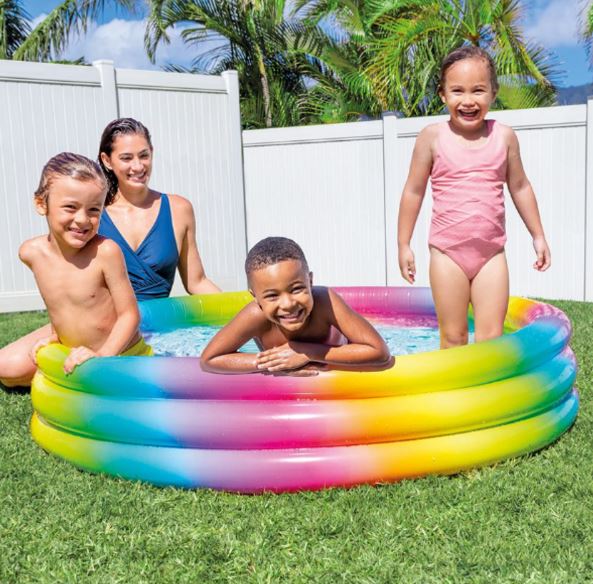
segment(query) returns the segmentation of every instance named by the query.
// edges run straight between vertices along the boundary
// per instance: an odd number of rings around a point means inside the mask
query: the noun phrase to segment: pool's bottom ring
[[[432,474],[450,474],[534,451],[548,445],[569,429],[576,417],[578,409],[578,394],[574,389],[564,400],[544,413],[503,425],[463,433],[404,441],[334,447],[258,450],[215,450],[137,445],[97,440],[61,431],[34,414],[31,423],[32,436],[41,446],[83,469],[93,472],[106,472],[123,478],[141,480],[160,485],[170,485],[188,488],[202,487],[249,493],[267,491],[280,492],[395,481]]]

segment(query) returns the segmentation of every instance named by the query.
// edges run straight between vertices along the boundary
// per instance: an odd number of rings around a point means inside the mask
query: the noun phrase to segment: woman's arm
[[[413,153],[408,177],[401,197],[398,218],[398,260],[401,274],[404,279],[410,283],[414,283],[416,271],[414,255],[410,247],[410,243],[419,212],[423,201],[432,166],[432,143],[436,130],[436,126],[432,125],[421,131],[417,138]]]
[[[169,195],[175,220],[180,222],[183,230],[179,254],[178,268],[184,287],[189,294],[206,294],[219,292],[222,290],[210,280],[206,276],[196,242],[196,225],[194,212],[192,204],[186,199],[177,195]]]
[[[537,258],[533,267],[539,271],[546,271],[551,266],[551,254],[546,241],[535,194],[524,170],[520,154],[519,142],[515,133],[512,129],[508,127],[508,151],[507,174],[507,183],[510,194],[520,216],[533,239],[533,243]]]

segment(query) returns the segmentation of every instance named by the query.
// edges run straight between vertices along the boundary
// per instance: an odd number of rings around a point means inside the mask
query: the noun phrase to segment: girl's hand
[[[399,266],[402,277],[411,284],[413,284],[415,280],[416,269],[415,264],[415,256],[409,245],[400,247],[398,255]]]
[[[30,356],[34,363],[37,364],[36,356],[38,351],[42,348],[52,343],[58,342],[58,338],[54,335],[50,335],[50,336],[40,339],[33,346],[30,351]]]
[[[100,356],[98,354],[87,347],[83,346],[72,348],[70,353],[66,359],[63,368],[65,373],[69,374],[73,371],[75,367],[94,357]]]
[[[256,364],[258,369],[265,370],[271,372],[298,369],[308,364],[310,360],[306,355],[298,353],[292,349],[288,343],[283,344],[283,345],[258,353],[256,357]]]
[[[543,236],[541,237],[537,237],[533,239],[533,244],[537,257],[536,261],[533,266],[533,268],[541,272],[545,271],[550,267],[551,263],[551,254],[547,242]]]

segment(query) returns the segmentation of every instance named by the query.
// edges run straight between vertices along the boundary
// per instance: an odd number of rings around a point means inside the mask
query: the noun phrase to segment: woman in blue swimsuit
[[[109,199],[113,201],[108,211],[103,211],[99,233],[116,241],[123,251],[130,280],[138,300],[169,296],[177,268],[186,291],[191,294],[218,293],[219,288],[206,277],[195,240],[195,219],[192,204],[182,196],[162,194],[150,189],[148,185],[151,173],[153,149],[148,130],[139,122],[129,117],[112,121],[105,129],[101,139],[99,159],[110,184]],[[0,381],[6,386],[29,385],[36,368],[30,353],[38,340],[49,335],[49,324],[0,349]]]
[[[101,138],[99,160],[110,183],[109,196],[114,202],[103,210],[99,233],[116,241],[123,251],[131,283],[138,300],[167,297],[171,290],[177,268],[184,286],[189,294],[219,293],[219,288],[206,277],[196,243],[194,213],[191,203],[181,196],[163,194],[150,189],[148,185],[152,169],[153,149],[149,132],[143,124],[131,118],[113,120],[105,129]]]

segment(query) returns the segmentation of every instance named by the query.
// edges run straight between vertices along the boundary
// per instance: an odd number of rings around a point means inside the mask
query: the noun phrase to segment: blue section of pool
[[[434,319],[427,318],[420,326],[409,326],[405,320],[398,319],[388,323],[374,323],[375,327],[385,340],[392,354],[397,355],[425,352],[439,349],[439,334]],[[161,333],[151,333],[146,335],[147,341],[153,347],[155,354],[165,356],[198,356],[209,341],[221,327],[211,326],[198,326],[178,329]],[[243,352],[258,352],[258,348],[254,341],[250,341],[241,348]],[[473,342],[473,334],[470,332],[470,342]]]

